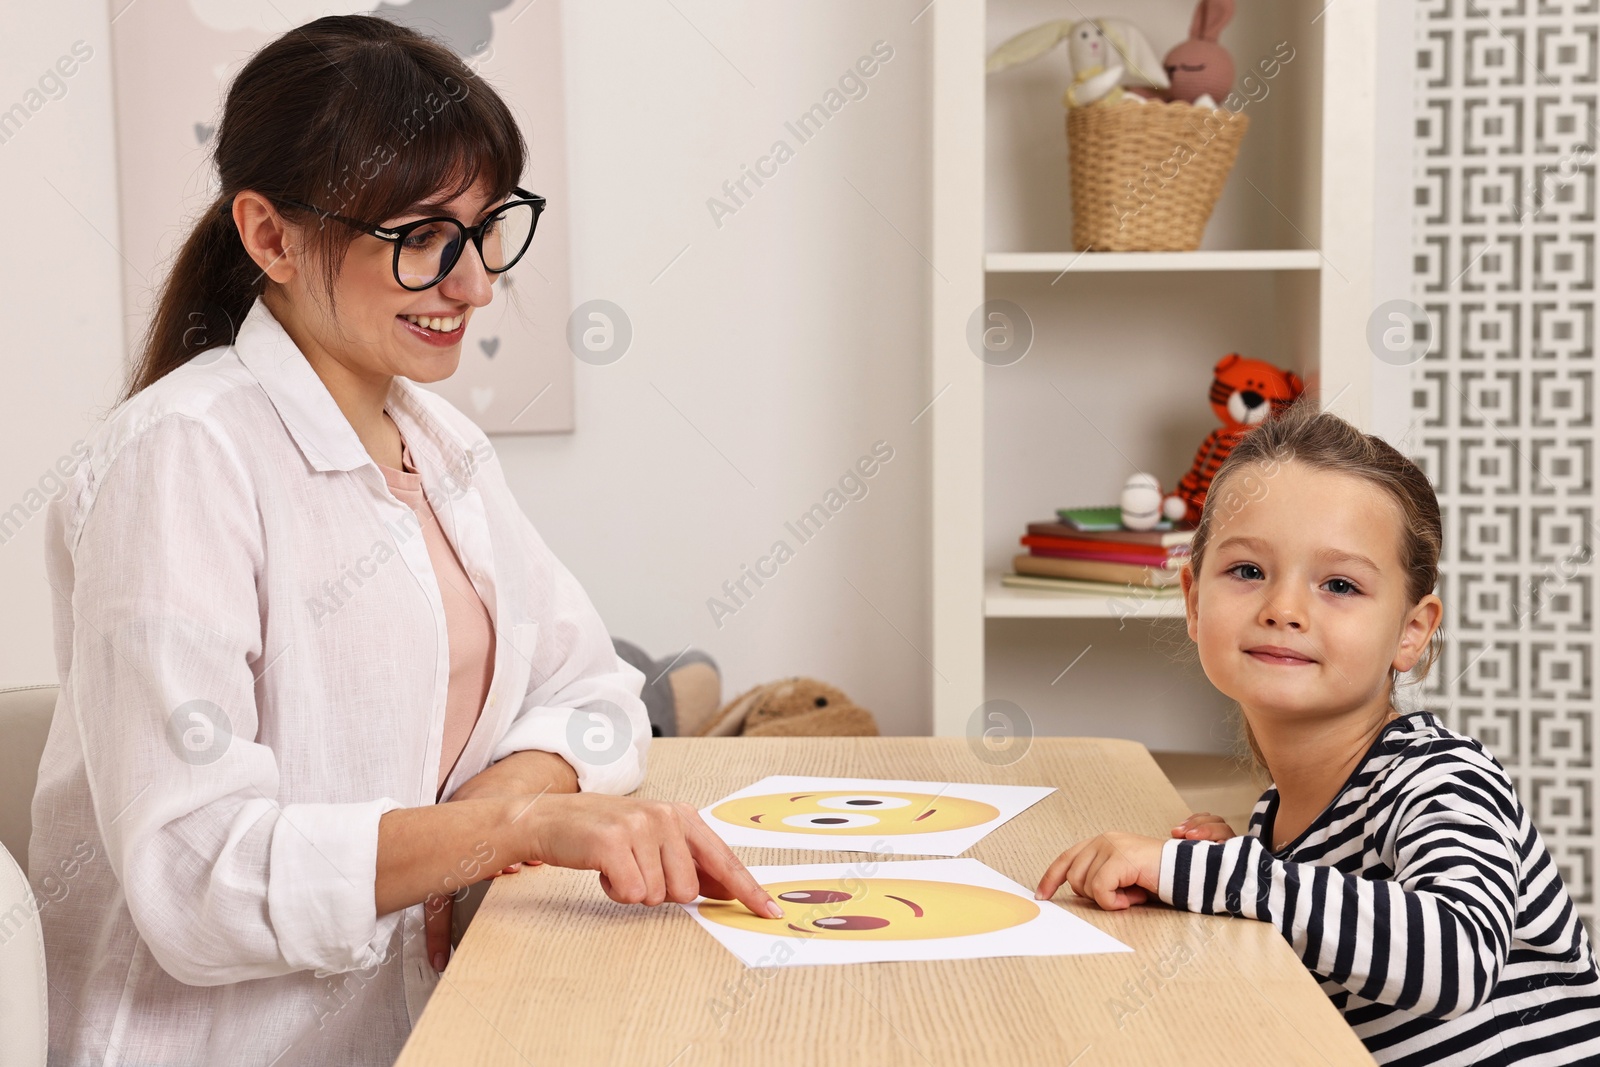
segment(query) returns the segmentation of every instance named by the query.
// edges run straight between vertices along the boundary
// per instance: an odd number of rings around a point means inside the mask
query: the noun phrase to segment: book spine
[[[1140,543],[1105,540],[1098,541],[1059,537],[1049,537],[1029,534],[1019,539],[1022,545],[1037,550],[1043,549],[1055,552],[1084,553],[1096,556],[1110,554],[1130,555],[1139,557],[1138,561],[1159,563],[1179,553],[1170,548]]]
[[[1079,579],[1056,578],[1034,575],[1006,574],[999,579],[1003,587],[1048,591],[1114,598],[1135,596],[1139,597],[1177,595],[1180,591],[1178,586],[1133,586],[1126,583],[1113,583]]]
[[[1121,528],[1101,531],[1077,529],[1061,523],[1047,522],[1037,522],[1028,524],[1027,535],[1100,542],[1122,543],[1154,547],[1186,546],[1192,541],[1195,531],[1191,529],[1162,531],[1134,531]]]
[[[1073,578],[1124,583],[1143,586],[1158,586],[1174,584],[1178,578],[1177,571],[1161,567],[1142,566],[1093,560],[1065,559],[1020,555],[1013,559],[1013,568],[1017,573],[1051,577]]]
[[[1109,532],[1127,530],[1122,524],[1120,509],[1115,507],[1095,509],[1058,509],[1056,513],[1059,520],[1062,524],[1080,531]],[[1159,531],[1173,530],[1173,521],[1161,518],[1151,529]]]
[[[1036,557],[1070,560],[1094,560],[1127,565],[1161,568],[1175,568],[1181,565],[1183,557],[1172,557],[1119,551],[1062,549],[1041,546],[1031,546],[1030,553]]]

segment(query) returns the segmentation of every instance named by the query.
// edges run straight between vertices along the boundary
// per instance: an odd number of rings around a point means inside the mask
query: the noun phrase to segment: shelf
[[[1322,254],[1316,250],[1241,250],[1237,251],[1135,252],[988,253],[984,258],[987,273],[1022,273],[1109,272],[1289,271],[1318,270],[1322,264]]]
[[[1093,647],[1071,672],[1072,707],[1047,716],[1041,732],[1108,728],[1159,749],[1197,748],[1177,737],[1210,738],[1226,703],[1161,646],[1183,619],[1182,599],[1123,591],[1085,596],[1000,586],[1016,531],[1047,507],[1066,500],[1113,500],[1132,468],[1180,474],[1211,424],[1204,403],[1209,361],[1239,351],[1297,371],[1331,408],[1364,429],[1384,404],[1364,337],[1378,285],[1373,237],[1390,218],[1375,190],[1382,168],[1370,87],[1379,52],[1378,0],[1254,0],[1223,36],[1244,77],[1260,57],[1283,56],[1250,104],[1251,126],[1208,220],[1202,249],[1184,252],[1077,252],[1073,239],[1072,162],[1064,137],[1058,64],[986,77],[986,49],[1038,25],[1040,6],[983,1],[931,7],[931,234],[942,285],[929,313],[930,376],[941,394],[930,429],[931,659],[940,665],[932,693],[934,734],[962,737],[977,706],[1002,696],[1040,708],[1061,706],[1062,671]],[[1035,347],[1052,354],[999,369],[972,354],[974,310],[1006,296],[1025,309]],[[1159,49],[1182,38],[1194,0],[1123,0],[1107,6],[1150,32]]]
[[[985,618],[1170,618],[1183,616],[1183,602],[1180,596],[1143,597],[1136,594],[1127,596],[1098,596],[1060,593],[1002,586],[998,573],[986,575],[984,605]]]

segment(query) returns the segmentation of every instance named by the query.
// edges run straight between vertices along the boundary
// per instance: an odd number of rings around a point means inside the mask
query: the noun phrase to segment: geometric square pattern
[[[1418,0],[1414,45],[1413,295],[1434,324],[1430,349],[1413,368],[1409,450],[1436,486],[1446,531],[1439,590],[1446,603],[1444,656],[1423,686],[1423,701],[1451,727],[1476,737],[1507,767],[1593,935],[1600,916],[1596,756],[1596,524],[1595,287],[1597,244],[1596,150],[1600,148],[1600,0]]]

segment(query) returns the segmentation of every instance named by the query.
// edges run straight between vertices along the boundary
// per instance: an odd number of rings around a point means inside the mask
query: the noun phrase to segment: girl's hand
[[[1065,881],[1077,895],[1092,899],[1104,910],[1120,910],[1145,902],[1157,893],[1163,842],[1158,839],[1113,831],[1082,841],[1068,849],[1049,867],[1039,885],[1036,895],[1038,899],[1050,899]]]
[[[515,802],[513,821],[526,825],[521,856],[556,866],[599,871],[601,888],[614,902],[656,905],[669,901],[690,903],[699,895],[724,900],[736,898],[758,917],[782,918],[782,909],[751,875],[726,844],[705,825],[694,806],[681,802],[650,801],[600,794],[580,793],[568,795],[547,795],[524,804]]]
[[[1189,840],[1225,841],[1237,835],[1222,817],[1206,812],[1200,812],[1191,815],[1172,830],[1172,837]]]

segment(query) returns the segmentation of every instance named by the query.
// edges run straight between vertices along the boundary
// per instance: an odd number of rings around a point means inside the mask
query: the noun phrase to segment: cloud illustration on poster
[[[441,40],[461,57],[470,58],[481,54],[490,46],[493,37],[492,12],[508,8],[514,0],[404,0],[399,4],[381,3],[371,12]]]
[[[354,14],[371,10],[370,1],[351,0],[222,0],[189,0],[190,7],[197,20],[210,29],[228,32],[251,30],[275,35],[323,16]]]
[[[197,19],[210,29],[228,32],[251,30],[275,35],[323,16],[367,13],[375,14],[440,39],[464,59],[479,55],[490,46],[493,37],[492,12],[508,8],[514,0],[402,0],[380,3],[375,7],[367,0],[189,0],[190,7]]]

